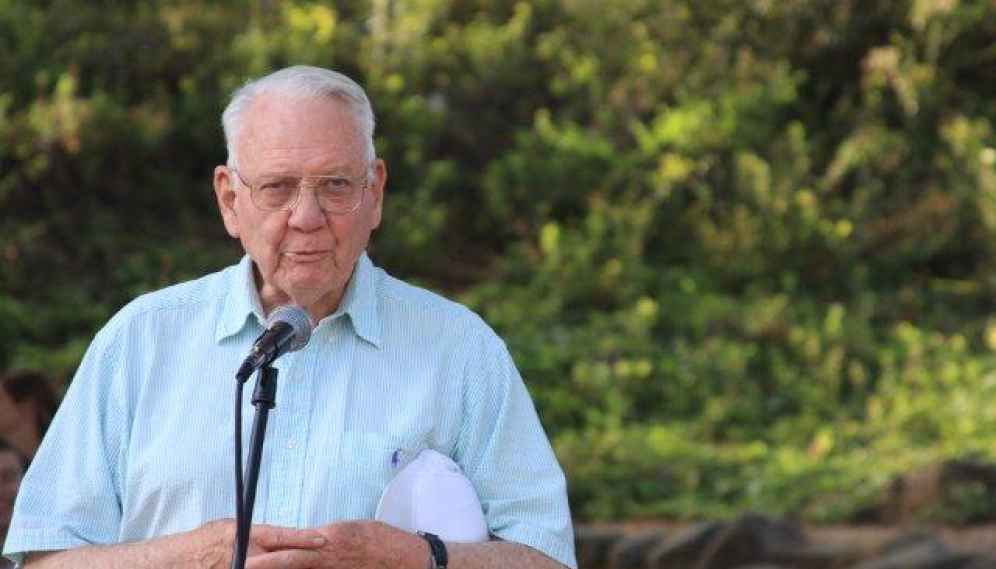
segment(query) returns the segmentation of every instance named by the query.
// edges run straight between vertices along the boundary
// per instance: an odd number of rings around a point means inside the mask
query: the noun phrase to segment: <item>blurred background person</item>
[[[11,519],[14,502],[19,488],[20,482],[26,468],[26,460],[8,443],[0,438],[0,545],[5,541]],[[13,568],[13,563],[5,558],[0,558],[0,569]],[[0,415],[5,420],[8,415]],[[8,409],[0,406],[3,411]]]
[[[0,437],[24,457],[29,460],[33,457],[54,415],[59,403],[59,398],[49,379],[42,373],[30,370],[12,370],[5,373],[0,385]]]

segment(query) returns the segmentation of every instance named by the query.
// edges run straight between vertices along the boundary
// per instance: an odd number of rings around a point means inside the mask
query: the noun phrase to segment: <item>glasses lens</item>
[[[261,209],[270,211],[284,209],[290,207],[296,199],[298,188],[298,179],[290,176],[262,176],[251,185],[253,201]]]
[[[361,186],[349,177],[336,175],[307,178],[304,181],[313,187],[323,210],[332,213],[343,213],[351,211],[357,206],[361,195]]]

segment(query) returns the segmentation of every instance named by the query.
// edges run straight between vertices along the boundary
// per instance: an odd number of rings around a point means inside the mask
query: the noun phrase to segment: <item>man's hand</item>
[[[287,528],[267,528],[257,531],[257,525],[253,529],[253,542],[258,551],[247,560],[246,569],[269,569],[273,568],[304,569],[425,569],[429,562],[429,546],[422,538],[379,522],[369,521],[356,521],[330,524],[313,530],[295,530],[303,532],[317,533],[324,538],[324,543],[310,547],[301,547],[302,537],[287,535]]]
[[[312,530],[289,530],[285,528],[267,528],[257,532],[254,525],[253,541],[261,552],[247,560],[246,569],[423,569],[429,566],[430,550],[426,541],[418,536],[379,522],[369,521],[335,523]],[[482,543],[447,543],[450,569],[566,569],[563,565],[526,545],[493,539]],[[287,531],[313,531],[324,537],[326,543],[312,547],[299,547],[303,540],[298,536],[288,536]]]
[[[428,544],[418,536],[373,520],[336,523],[313,529],[298,529],[264,525],[252,525],[246,569],[426,569],[430,556]],[[228,569],[231,564],[236,524],[231,520],[218,520],[204,525],[193,531],[139,543],[110,546],[94,546],[30,556],[27,567],[31,569],[177,569]],[[447,544],[451,569],[564,569],[563,565],[529,547],[516,543],[493,540],[485,543]]]
[[[192,550],[196,556],[196,568],[226,569],[230,567],[234,551],[236,524],[234,520],[227,519],[210,522],[191,532],[191,541],[200,544]],[[303,530],[267,525],[254,525],[251,527],[246,559],[250,559],[255,556],[262,555],[278,550],[309,550],[325,545],[327,540],[319,531],[307,529]]]
[[[230,567],[234,548],[235,524],[234,520],[215,520],[192,531],[142,542],[109,546],[92,546],[47,553],[37,553],[29,556],[26,567],[32,569],[84,569],[156,569],[161,568],[226,569]],[[303,530],[264,525],[252,526],[247,557],[265,556],[278,549],[282,551],[309,551],[327,544],[327,538],[317,530]]]

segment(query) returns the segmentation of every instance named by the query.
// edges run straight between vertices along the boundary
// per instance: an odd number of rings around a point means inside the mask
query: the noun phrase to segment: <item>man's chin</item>
[[[337,292],[329,287],[326,282],[325,286],[317,286],[312,287],[300,285],[289,290],[288,295],[290,299],[290,303],[296,304],[309,309],[313,307],[322,305],[337,306],[341,296],[341,292]]]

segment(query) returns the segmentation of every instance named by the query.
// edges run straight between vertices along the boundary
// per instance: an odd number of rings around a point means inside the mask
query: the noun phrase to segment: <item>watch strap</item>
[[[448,554],[444,543],[437,535],[427,532],[418,531],[416,534],[426,540],[430,549],[430,556],[431,564],[429,569],[447,569],[448,561]]]

